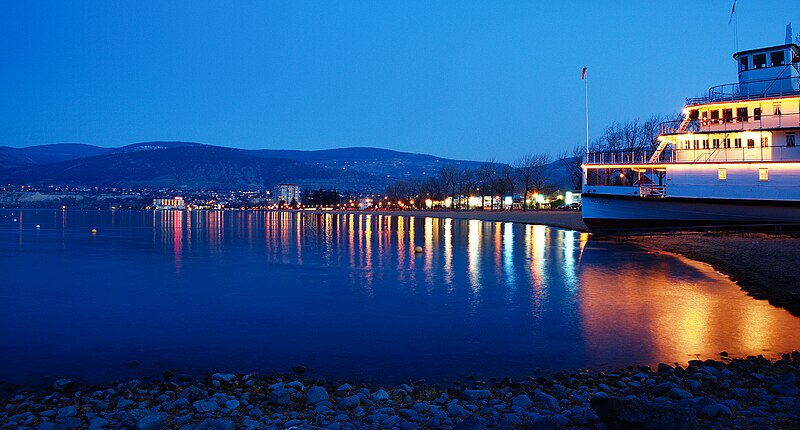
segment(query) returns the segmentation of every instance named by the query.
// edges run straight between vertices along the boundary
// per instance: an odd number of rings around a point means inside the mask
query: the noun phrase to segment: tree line
[[[454,165],[443,166],[436,176],[396,181],[387,187],[386,194],[392,200],[400,200],[415,208],[424,208],[426,199],[437,201],[450,201],[446,209],[467,209],[469,196],[481,197],[481,203],[489,199],[488,210],[495,209],[497,196],[522,196],[520,208],[524,210],[537,208],[535,202],[529,205],[526,197],[535,193],[548,195],[553,192],[560,184],[555,183],[555,170],[561,168],[566,172],[570,187],[574,190],[580,190],[583,182],[582,164],[586,156],[585,144],[578,144],[559,153],[555,159],[546,153],[529,153],[509,164],[499,163],[492,159],[474,168],[465,168]],[[674,116],[652,115],[645,120],[635,119],[620,122],[616,121],[607,126],[600,135],[591,141],[590,152],[624,152],[638,156],[651,153],[657,149],[661,123],[675,119]]]

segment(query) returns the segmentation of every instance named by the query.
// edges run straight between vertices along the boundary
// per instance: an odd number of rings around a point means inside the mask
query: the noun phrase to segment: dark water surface
[[[444,383],[470,375],[482,378],[526,375],[541,369],[583,368],[613,369],[630,364],[651,364],[713,357],[723,349],[734,355],[760,354],[771,356],[800,347],[800,320],[787,312],[746,296],[734,284],[706,266],[667,255],[646,253],[628,244],[596,242],[579,232],[523,224],[362,214],[322,214],[273,212],[23,211],[1,210],[0,225],[0,380],[39,384],[61,376],[97,382],[158,374],[169,367],[185,373],[283,371],[301,363],[325,377],[387,383],[420,379]],[[414,245],[424,246],[423,254],[414,254]]]

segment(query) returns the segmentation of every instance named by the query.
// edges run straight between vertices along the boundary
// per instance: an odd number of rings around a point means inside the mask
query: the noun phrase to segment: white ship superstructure
[[[753,224],[800,224],[800,90],[800,47],[788,41],[783,45],[734,53],[740,82],[712,87],[706,97],[688,99],[681,120],[662,124],[658,148],[650,153],[631,151],[589,153],[584,164],[583,217],[588,227],[593,231],[682,226],[692,227]]]

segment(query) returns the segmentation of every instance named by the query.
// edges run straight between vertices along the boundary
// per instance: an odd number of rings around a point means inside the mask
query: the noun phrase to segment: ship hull
[[[662,198],[644,198],[636,196],[592,194],[587,193],[583,195],[582,203],[583,219],[588,228],[595,232],[608,232],[643,229],[694,228],[730,226],[800,224],[800,201],[769,200],[716,199],[666,197]]]

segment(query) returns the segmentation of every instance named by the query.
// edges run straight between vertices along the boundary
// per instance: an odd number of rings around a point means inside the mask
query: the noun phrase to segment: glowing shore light
[[[536,202],[539,203],[545,203],[545,198],[543,194],[536,194]]]
[[[504,205],[509,206],[511,206],[513,203],[513,198],[510,196],[505,196],[504,199]]]
[[[468,205],[471,207],[476,207],[481,206],[482,201],[481,197],[474,196],[470,196],[468,199]]]
[[[569,191],[568,190],[565,194],[564,201],[566,205],[569,205],[573,203],[574,202],[573,193]]]
[[[431,198],[425,200],[425,206],[430,209],[433,205],[433,202]]]

